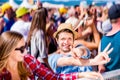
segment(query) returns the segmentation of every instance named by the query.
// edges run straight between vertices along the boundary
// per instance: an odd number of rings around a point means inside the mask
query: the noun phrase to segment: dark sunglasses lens
[[[24,53],[24,51],[26,48],[26,46],[21,46],[23,47],[17,48],[14,50],[18,50],[22,53]]]
[[[26,48],[26,46],[22,46],[24,47],[21,47],[20,51],[22,52],[20,53],[24,53],[24,51]]]
[[[19,50],[22,52],[20,53],[24,53],[24,49]]]

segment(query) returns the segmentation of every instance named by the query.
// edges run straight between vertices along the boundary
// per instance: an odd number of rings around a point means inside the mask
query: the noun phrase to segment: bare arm
[[[93,18],[90,18],[90,20],[87,20],[86,24],[84,25],[88,26],[82,33],[83,38],[85,35],[85,37],[92,31],[93,37],[93,41],[89,42],[84,40],[85,39],[81,39],[75,40],[75,44],[73,45],[79,44],[77,43],[81,43],[90,49],[90,50],[97,49],[99,45],[100,39],[100,35],[96,28],[95,24],[94,23]],[[92,30],[90,30],[91,28]],[[89,28],[90,28],[90,29],[89,30]]]
[[[100,35],[96,29],[95,25],[92,26],[93,36],[93,41],[89,42],[84,40],[78,40],[79,42],[80,44],[80,42],[91,50],[96,49],[98,48],[100,40]]]
[[[104,80],[101,74],[96,72],[80,72],[78,76],[80,78],[86,78],[84,79],[88,78],[87,79],[91,78],[91,80],[93,79],[97,79]]]
[[[68,57],[63,57],[59,58],[57,62],[57,66],[65,66],[69,65],[78,66],[84,66],[95,65],[99,65],[104,64],[110,61],[110,59],[108,55],[109,54],[112,52],[113,48],[112,48],[109,50],[108,50],[111,44],[108,44],[108,45],[104,50],[103,52],[98,52],[101,54],[97,55],[94,59],[84,59],[80,58]],[[99,63],[98,64],[98,62],[99,62]]]

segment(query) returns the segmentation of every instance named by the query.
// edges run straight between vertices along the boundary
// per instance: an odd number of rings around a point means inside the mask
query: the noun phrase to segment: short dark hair
[[[79,6],[79,5],[75,5],[74,8],[80,7]]]

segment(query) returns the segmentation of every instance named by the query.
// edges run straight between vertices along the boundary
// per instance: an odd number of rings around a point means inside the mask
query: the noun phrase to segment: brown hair
[[[10,53],[17,45],[20,40],[24,38],[23,37],[22,34],[21,34],[17,32],[12,31],[8,31],[3,33],[0,35],[0,74],[4,68],[7,68],[7,63]],[[23,64],[23,62],[18,62],[18,72],[20,76],[21,80],[27,80],[27,76],[29,75],[28,71]]]
[[[34,16],[33,16],[30,30],[28,35],[27,42],[28,46],[30,46],[30,43],[31,37],[34,31],[41,30],[44,32],[44,33],[46,37],[46,17],[48,16],[47,9],[42,7],[41,7],[39,8],[35,11],[35,12]]]

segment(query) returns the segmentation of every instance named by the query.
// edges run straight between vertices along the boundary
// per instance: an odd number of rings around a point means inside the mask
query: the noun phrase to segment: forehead
[[[23,37],[18,43],[17,46],[18,47],[25,45],[25,42]]]
[[[67,37],[73,38],[73,34],[68,32],[61,32],[58,34],[58,38],[69,38]]]

